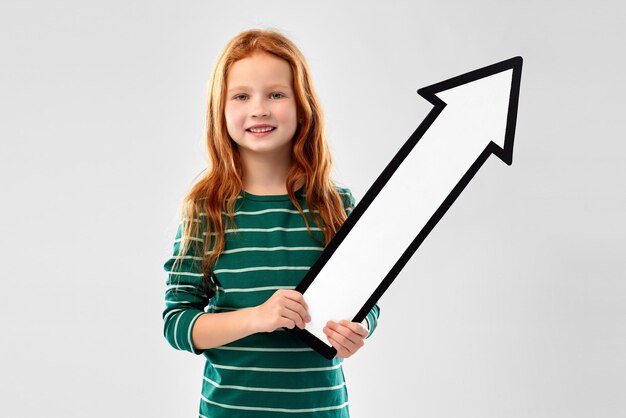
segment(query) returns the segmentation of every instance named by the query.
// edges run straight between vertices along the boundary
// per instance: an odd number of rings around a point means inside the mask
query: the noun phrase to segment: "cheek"
[[[229,131],[236,129],[238,124],[239,124],[241,119],[240,114],[237,110],[227,105],[224,110],[225,123]]]
[[[297,111],[295,105],[296,104],[291,104],[287,106],[286,106],[282,109],[281,116],[281,122],[285,124],[294,125],[294,127],[297,123]]]

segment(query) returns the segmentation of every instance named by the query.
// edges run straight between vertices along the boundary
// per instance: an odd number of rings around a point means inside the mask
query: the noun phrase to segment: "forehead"
[[[256,52],[251,55],[235,62],[231,67],[227,75],[226,83],[229,89],[236,87],[255,87],[265,85],[284,85],[288,87],[292,86],[292,72],[289,63],[283,59],[265,52]]]

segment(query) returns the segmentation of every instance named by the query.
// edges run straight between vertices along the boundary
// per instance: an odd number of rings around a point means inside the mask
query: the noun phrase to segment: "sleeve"
[[[368,324],[368,330],[369,328],[368,334],[366,338],[368,338],[372,335],[378,324],[378,320],[380,312],[380,308],[378,304],[377,302],[366,316],[366,320]]]
[[[167,274],[165,297],[165,308],[162,315],[164,323],[164,335],[169,344],[177,349],[191,352],[195,354],[202,354],[204,350],[198,350],[193,347],[192,338],[192,329],[197,319],[203,314],[209,300],[203,284],[201,262],[201,251],[195,247],[203,248],[201,245],[192,245],[203,240],[199,238],[192,238],[193,242],[188,253],[184,255],[181,261],[174,266],[175,260],[179,257],[182,245],[182,221],[179,225],[174,244],[172,257],[167,260],[163,266]]]
[[[368,325],[369,332],[366,338],[370,337],[376,328],[378,324],[378,320],[380,313],[380,308],[377,302],[367,315],[366,318]],[[339,190],[339,192],[343,200],[346,213],[348,217],[356,205],[356,200],[349,188],[344,188]]]

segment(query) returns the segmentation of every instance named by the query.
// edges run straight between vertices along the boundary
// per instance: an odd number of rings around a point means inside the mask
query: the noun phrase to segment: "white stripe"
[[[323,248],[319,247],[293,247],[279,246],[277,247],[247,247],[234,249],[223,251],[222,254],[226,254],[242,252],[255,251],[282,251],[280,250],[289,251],[323,251]]]
[[[258,267],[253,267],[237,269],[219,269],[214,271],[215,274],[222,273],[236,273],[253,271],[266,270],[309,270],[311,266],[279,266],[275,267],[267,266],[260,266]]]
[[[202,242],[203,240],[201,238],[191,237],[190,236],[189,240],[194,241],[198,241]],[[184,237],[182,237],[175,240],[174,243],[179,243],[183,241],[184,239]]]
[[[298,413],[309,412],[324,411],[344,408],[344,407],[348,405],[348,402],[335,406],[315,408],[295,409],[280,408],[258,407],[243,406],[223,404],[212,401],[201,395],[202,399],[206,402],[211,404],[225,408],[232,409],[259,411],[281,412],[290,413]]]
[[[307,227],[296,227],[292,228],[280,227],[276,227],[272,228],[266,228],[268,229],[260,228],[247,228],[231,229],[227,229],[223,232],[227,233],[250,232],[270,232],[281,231],[292,232],[307,231]],[[320,227],[311,227],[310,229],[313,231],[321,231]],[[216,232],[211,232],[211,235],[216,235]],[[205,236],[208,234],[204,231],[203,234]]]
[[[172,275],[179,275],[197,277],[203,277],[203,274],[201,273],[182,272],[181,272],[169,271],[166,272]]]
[[[217,288],[222,292],[224,293],[247,292],[251,292],[271,290],[288,289],[295,289],[296,286],[265,286],[267,287],[245,288],[233,288],[225,289],[221,287]]]
[[[234,216],[241,215],[258,215],[268,213],[281,212],[286,213],[299,214],[301,213],[297,210],[285,209],[281,208],[278,208],[274,209],[268,209],[257,211],[240,211],[234,212]],[[309,210],[310,209],[304,209],[303,212],[308,214]],[[319,213],[319,211],[315,211],[312,213]],[[221,213],[226,214],[226,211]]]
[[[224,346],[220,347],[215,347],[214,349],[224,350],[241,351],[264,352],[300,352],[313,351],[313,348],[272,348],[250,347],[237,347]]]
[[[183,310],[182,308],[176,308],[178,309],[173,309],[166,314],[163,319],[164,321],[167,320],[168,317],[174,313],[179,312]],[[167,304],[167,301],[166,302]]]
[[[285,231],[290,232],[303,231],[307,231],[307,227],[296,227],[292,228],[280,227],[274,227],[272,228],[266,228],[268,229],[260,228],[246,228],[232,229],[228,229],[224,232],[264,232]],[[312,227],[309,229],[314,230],[321,231],[320,227]]]
[[[254,387],[245,386],[227,385],[222,385],[215,382],[205,376],[204,379],[205,380],[214,386],[221,389],[230,389],[251,391],[268,392],[276,392],[297,393],[314,392],[323,391],[327,391],[339,389],[345,386],[347,384],[345,382],[341,384],[333,386],[321,387],[302,388],[298,389],[280,388]]]
[[[167,287],[166,285],[166,290],[177,290],[181,288],[187,288],[196,289],[196,286],[190,285],[168,285]]]
[[[333,370],[341,367],[341,363],[336,365],[327,367],[309,368],[272,368],[250,367],[244,367],[223,365],[212,363],[213,367],[221,369],[232,370],[254,371],[265,372],[301,372],[320,371],[324,371]]]
[[[202,260],[202,257],[192,256],[174,256],[170,258],[177,260],[178,259],[184,260],[187,259],[198,260],[198,261]]]

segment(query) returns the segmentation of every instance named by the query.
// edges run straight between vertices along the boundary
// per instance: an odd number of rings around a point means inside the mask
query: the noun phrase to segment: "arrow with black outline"
[[[490,155],[494,154],[508,165],[512,165],[512,155],[523,58],[515,57],[420,89],[417,93],[434,105],[432,109],[373,184],[297,287],[296,290],[304,294],[312,320],[303,331],[297,328],[290,330],[325,357],[331,360],[337,351],[329,344],[322,330],[328,320],[337,321],[348,318],[360,323],[397,276],[427,236],[452,205]]]

